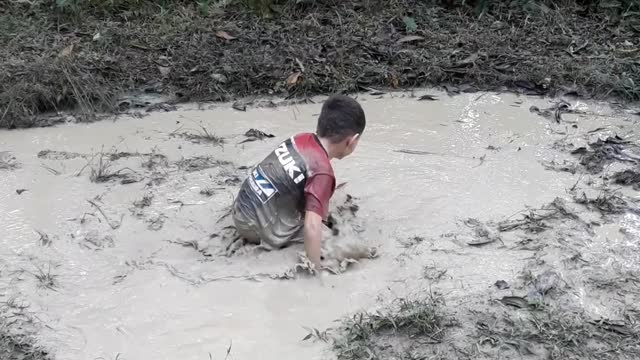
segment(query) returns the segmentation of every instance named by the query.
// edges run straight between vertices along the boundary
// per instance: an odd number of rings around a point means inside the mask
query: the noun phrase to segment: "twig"
[[[474,168],[481,166],[484,162],[486,157],[486,154],[485,154],[479,158],[480,161],[478,165],[474,166]]]
[[[225,360],[227,360],[231,352],[232,346],[232,340],[230,340],[230,343],[228,349],[227,347],[227,352],[225,358]]]
[[[60,172],[50,167],[45,165],[41,165],[41,167],[47,170],[54,175],[60,175]]]
[[[122,218],[120,222],[121,223],[115,223],[111,222],[111,221],[105,213],[101,208],[99,208],[101,207],[91,200],[87,200],[88,204],[89,203],[97,209],[103,216],[109,225],[113,230],[117,229],[121,226],[122,220]]]
[[[581,173],[578,179],[574,185],[570,188],[570,192],[572,192],[576,190],[577,186],[582,179],[582,178],[584,174]]]
[[[415,155],[441,155],[443,154],[433,152],[417,150],[403,149],[396,149],[398,150],[393,150],[394,152],[410,154]]]

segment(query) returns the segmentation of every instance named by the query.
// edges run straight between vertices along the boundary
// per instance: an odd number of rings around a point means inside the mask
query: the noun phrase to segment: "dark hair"
[[[364,111],[360,105],[356,100],[344,95],[335,95],[328,98],[324,103],[318,119],[317,128],[316,132],[319,137],[329,139],[332,143],[337,143],[342,141],[349,136],[363,133],[366,123]]]

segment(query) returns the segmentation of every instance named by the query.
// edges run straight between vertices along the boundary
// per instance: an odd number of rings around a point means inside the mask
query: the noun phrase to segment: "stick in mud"
[[[121,226],[124,215],[121,216],[120,222],[116,223],[117,222],[112,222],[109,218],[101,208],[101,207],[91,200],[87,200],[87,202],[97,209],[102,215],[105,219],[110,227],[114,230],[119,228]]]

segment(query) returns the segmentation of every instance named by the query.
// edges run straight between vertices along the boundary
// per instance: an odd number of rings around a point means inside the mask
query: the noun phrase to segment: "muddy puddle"
[[[557,308],[579,308],[591,319],[625,320],[638,299],[637,277],[640,219],[634,187],[614,183],[614,173],[637,169],[638,117],[601,103],[569,101],[567,107],[553,100],[490,93],[453,96],[435,92],[416,91],[416,97],[404,93],[381,96],[360,96],[369,124],[354,156],[334,163],[339,187],[332,208],[344,231],[332,238],[333,244],[354,244],[357,254],[336,259],[336,273],[314,278],[296,270],[301,245],[274,252],[245,247],[228,252],[226,238],[229,206],[247,170],[282,140],[299,131],[313,131],[322,98],[313,103],[238,111],[230,105],[184,106],[177,111],[155,112],[141,119],[122,116],[115,120],[0,133],[0,224],[1,238],[0,279],[4,316],[19,314],[23,322],[11,322],[6,328],[13,333],[35,335],[36,343],[57,359],[328,359],[336,357],[330,341],[301,341],[313,329],[335,328],[337,320],[360,311],[373,311],[396,299],[438,293],[445,299],[444,311],[457,322],[429,351],[455,357],[508,358],[523,351],[494,329],[483,335],[479,314],[523,311],[533,299],[543,298]],[[584,157],[599,151],[604,155],[601,171],[586,170]],[[588,145],[617,135],[627,143],[621,148]],[[548,346],[540,339],[542,349],[526,348],[542,358]],[[438,101],[418,100],[425,93],[437,95]],[[361,256],[357,264],[341,260]]]

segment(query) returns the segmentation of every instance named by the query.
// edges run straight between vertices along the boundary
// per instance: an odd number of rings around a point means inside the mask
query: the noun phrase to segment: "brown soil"
[[[114,1],[111,7],[89,6],[84,9],[74,1],[48,1],[34,2],[1,0],[0,12],[0,128],[42,126],[69,120],[91,120],[98,111],[118,112],[151,105],[144,101],[121,100],[124,93],[141,92],[169,96],[173,103],[183,101],[224,101],[246,96],[271,94],[298,97],[339,92],[431,86],[444,86],[451,94],[479,90],[512,90],[531,94],[550,95],[570,93],[586,97],[613,97],[631,101],[640,99],[640,68],[638,64],[639,5],[635,1],[593,2],[591,6],[580,6],[573,2],[498,2],[477,1],[478,6],[440,6],[439,2],[362,0],[358,1],[271,1],[269,6],[256,6],[270,1],[251,1],[254,11],[236,0],[225,6],[199,2],[164,2],[161,6],[139,1]],[[55,111],[76,109],[72,119]],[[153,108],[168,110],[173,107],[157,105]],[[62,11],[59,4],[69,4]]]

